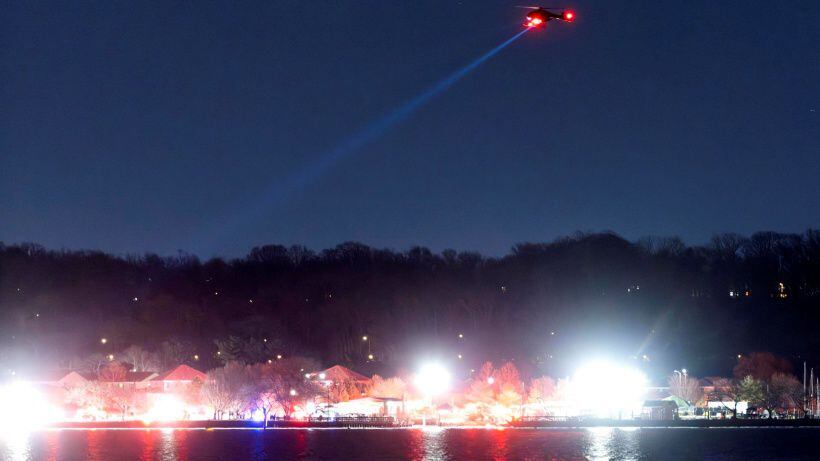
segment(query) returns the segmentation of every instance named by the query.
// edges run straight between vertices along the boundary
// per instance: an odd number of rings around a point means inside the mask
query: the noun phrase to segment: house
[[[322,384],[326,390],[326,399],[333,401],[343,401],[357,399],[365,396],[372,383],[371,379],[346,367],[340,365],[336,365],[324,370],[306,374],[306,378],[313,379]]]
[[[138,372],[129,371],[120,377],[113,377],[110,379],[106,379],[102,377],[94,378],[101,383],[109,383],[117,385],[120,387],[132,387],[136,389],[146,389],[150,387],[151,383],[151,379],[158,375],[157,373],[148,371]]]
[[[140,389],[148,387],[151,379],[158,375],[154,372],[134,372],[130,371],[107,374],[103,372],[99,374],[86,372],[80,372],[72,370],[55,370],[26,380],[33,385],[45,387],[52,387],[65,389],[83,385],[90,382],[95,382],[108,385],[115,384],[121,387],[127,386]]]
[[[340,365],[336,365],[322,371],[312,373],[309,375],[319,377],[320,380],[327,381],[335,384],[351,382],[359,386],[367,386],[371,383],[371,379],[346,367]]]
[[[96,379],[96,375],[69,370],[56,370],[29,378],[27,382],[36,385],[66,388],[84,384],[89,381]]]
[[[182,364],[172,369],[155,376],[151,380],[151,385],[150,387],[153,392],[169,392],[179,390],[185,390],[195,383],[204,383],[207,378],[206,374],[187,365]]]
[[[650,420],[657,420],[670,421],[677,418],[678,404],[672,400],[646,400],[643,404],[642,408],[641,419]]]

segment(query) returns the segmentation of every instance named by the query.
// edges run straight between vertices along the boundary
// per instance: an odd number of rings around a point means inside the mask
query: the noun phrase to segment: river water
[[[767,428],[751,429],[642,429],[596,428],[572,430],[524,429],[385,429],[359,430],[336,429],[210,430],[52,430],[0,435],[0,459],[12,461],[25,460],[160,460],[164,461],[237,460],[548,460],[604,459],[623,460],[645,459],[650,460],[731,460],[820,459],[820,429]]]

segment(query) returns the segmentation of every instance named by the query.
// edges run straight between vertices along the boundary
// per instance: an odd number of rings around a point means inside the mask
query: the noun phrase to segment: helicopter
[[[533,10],[527,14],[525,26],[529,28],[544,27],[549,20],[560,20],[566,22],[573,22],[576,16],[572,10],[560,8],[552,8],[537,6],[517,6],[521,8]]]

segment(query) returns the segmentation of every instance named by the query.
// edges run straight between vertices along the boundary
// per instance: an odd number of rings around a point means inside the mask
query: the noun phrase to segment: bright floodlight
[[[158,394],[155,399],[154,403],[150,410],[144,416],[142,420],[149,423],[155,421],[163,422],[180,420],[184,419],[186,410],[183,402],[174,396],[165,394]]]
[[[32,386],[23,382],[13,382],[0,388],[0,433],[33,429],[42,425],[50,423],[60,419],[59,411],[48,404],[45,398]]]
[[[435,363],[431,363],[423,366],[416,375],[414,382],[416,386],[424,395],[432,397],[439,395],[445,392],[449,389],[450,381],[450,374],[442,365]]]
[[[638,370],[606,362],[593,362],[578,369],[572,380],[572,394],[577,406],[587,414],[591,413],[603,417],[628,417],[632,411],[640,407],[644,399],[647,383],[647,377]]]

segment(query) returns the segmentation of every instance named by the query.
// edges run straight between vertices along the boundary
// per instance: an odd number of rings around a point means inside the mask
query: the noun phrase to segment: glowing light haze
[[[639,370],[607,361],[594,361],[581,366],[573,377],[571,383],[571,394],[579,408],[594,412],[597,416],[618,418],[631,417],[633,411],[640,411],[648,382],[647,377]]]
[[[443,394],[449,390],[451,377],[450,373],[443,365],[436,363],[430,363],[421,367],[415,378],[414,383],[418,390],[422,392],[425,396],[434,397]]]

